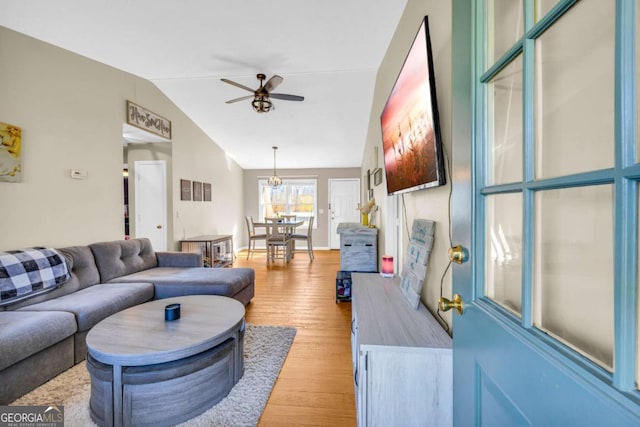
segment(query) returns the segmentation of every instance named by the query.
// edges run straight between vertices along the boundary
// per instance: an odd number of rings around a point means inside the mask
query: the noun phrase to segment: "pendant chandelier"
[[[282,184],[282,180],[281,178],[277,176],[276,169],[276,151],[278,148],[277,146],[273,146],[274,154],[274,165],[273,174],[268,180],[268,185],[274,189],[275,189],[279,188]]]

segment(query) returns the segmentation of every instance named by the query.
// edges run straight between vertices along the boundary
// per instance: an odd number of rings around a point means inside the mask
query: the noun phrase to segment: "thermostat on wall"
[[[87,177],[87,171],[85,170],[70,169],[70,174],[71,178],[78,179],[86,179]]]

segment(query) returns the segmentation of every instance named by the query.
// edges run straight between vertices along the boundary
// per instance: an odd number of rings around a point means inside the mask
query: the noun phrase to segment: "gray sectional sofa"
[[[62,248],[57,250],[65,259],[72,278],[49,292],[0,300],[0,405],[5,405],[60,373],[85,359],[87,351],[85,341],[88,331],[101,320],[121,310],[154,299],[196,294],[224,295],[234,298],[247,305],[254,294],[255,270],[246,268],[203,269],[201,255],[176,252],[154,252],[149,239],[133,239]]]

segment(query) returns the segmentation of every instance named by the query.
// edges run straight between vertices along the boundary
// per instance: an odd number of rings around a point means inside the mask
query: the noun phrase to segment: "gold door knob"
[[[460,264],[464,263],[468,258],[468,251],[461,245],[457,245],[448,249],[448,254],[450,261]]]
[[[439,300],[439,307],[441,311],[445,312],[453,309],[459,314],[457,315],[462,315],[464,311],[464,304],[462,298],[459,294],[455,294],[452,301],[446,298],[442,297]]]
[[[157,225],[156,228],[158,229],[162,229],[162,225]]]

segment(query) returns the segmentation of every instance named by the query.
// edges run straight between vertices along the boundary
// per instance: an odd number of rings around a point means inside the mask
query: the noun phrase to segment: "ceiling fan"
[[[260,73],[256,76],[260,83],[260,87],[255,90],[236,82],[224,78],[220,79],[224,82],[248,91],[253,93],[253,95],[249,95],[229,100],[225,102],[229,104],[253,98],[252,105],[255,112],[262,113],[270,111],[273,105],[270,98],[292,101],[303,101],[305,97],[296,95],[277,93],[272,93],[270,92],[283,82],[283,78],[278,75],[273,75],[264,85],[263,82],[266,78],[265,74]]]

